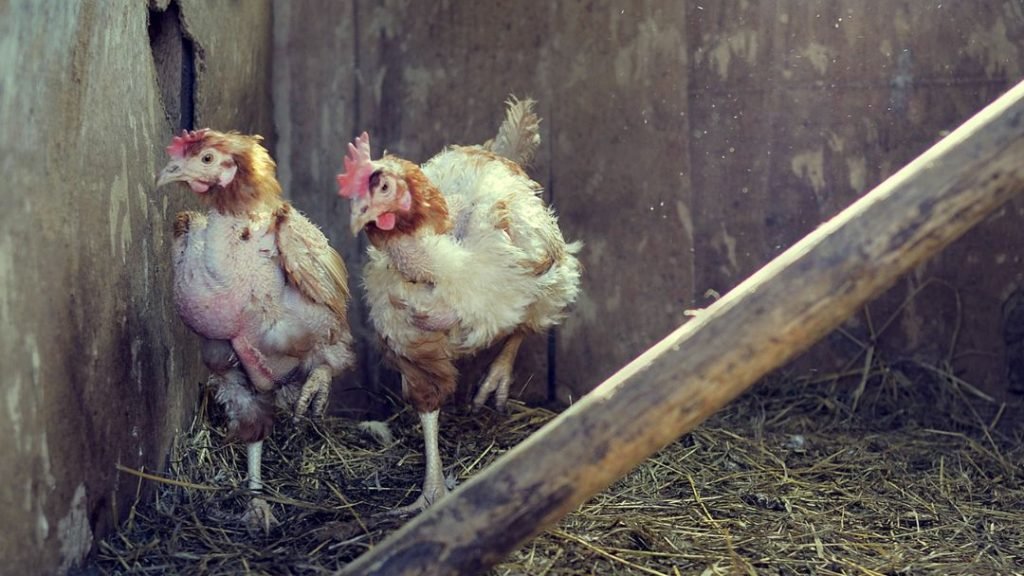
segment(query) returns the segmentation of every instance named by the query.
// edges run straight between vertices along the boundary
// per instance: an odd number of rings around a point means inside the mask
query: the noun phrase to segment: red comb
[[[186,154],[190,146],[201,141],[208,131],[207,129],[200,129],[202,130],[190,131],[183,130],[181,136],[177,136],[173,137],[170,145],[166,147],[166,152],[171,156],[175,158],[183,158]]]
[[[369,138],[367,133],[363,132],[353,143],[348,144],[348,153],[344,160],[344,167],[345,171],[337,176],[340,196],[350,199],[369,194],[369,178],[372,174],[374,169],[371,163]]]

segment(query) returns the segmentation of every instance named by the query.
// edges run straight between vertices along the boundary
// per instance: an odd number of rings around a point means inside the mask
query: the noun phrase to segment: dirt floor
[[[494,575],[708,574],[1024,574],[1024,421],[1008,421],[1016,408],[996,404],[943,370],[909,364],[879,367],[853,381],[778,378],[760,385],[700,427],[672,444],[491,571]],[[282,522],[267,535],[250,535],[238,519],[247,500],[244,488],[245,448],[223,442],[222,421],[204,407],[190,431],[179,436],[169,471],[158,477],[139,477],[139,482],[159,482],[156,497],[138,501],[117,533],[100,544],[92,569],[111,574],[326,574],[340,568],[402,524],[381,514],[417,496],[422,475],[421,436],[415,415],[404,410],[389,422],[394,440],[381,442],[347,419],[291,424],[284,418],[265,448],[264,473],[275,515]],[[471,417],[454,408],[442,417],[442,452],[449,474],[461,481],[469,478],[556,415],[551,411],[515,404],[507,416],[488,412]]]

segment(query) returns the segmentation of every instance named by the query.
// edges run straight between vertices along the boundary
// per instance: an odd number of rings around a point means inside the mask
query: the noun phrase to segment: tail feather
[[[518,100],[515,96],[511,96],[507,102],[506,118],[501,125],[495,138],[489,140],[484,144],[484,148],[524,166],[532,160],[541,140],[539,130],[540,119],[533,111],[535,101],[531,99]]]

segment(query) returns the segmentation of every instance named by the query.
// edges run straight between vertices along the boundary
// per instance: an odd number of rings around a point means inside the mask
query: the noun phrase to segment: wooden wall
[[[870,0],[665,1],[447,2],[302,0],[275,3],[275,107],[283,176],[296,204],[326,228],[357,277],[365,245],[347,232],[347,206],[332,195],[345,141],[366,128],[375,146],[421,162],[449,143],[480,143],[495,132],[508,93],[538,99],[545,143],[532,171],[557,209],[567,238],[584,240],[584,295],[566,323],[549,339],[530,340],[517,369],[518,388],[531,401],[576,399],[685,319],[685,309],[709,304],[708,291],[724,292],[878,183],[1022,77],[1024,18],[1019,1],[921,3],[909,0],[890,2],[883,11]],[[955,366],[979,386],[998,393],[1007,390],[1001,304],[1024,283],[1019,247],[1024,245],[1024,202],[1017,202],[919,270],[870,307],[875,331],[889,315],[902,311],[880,337],[889,354],[943,361],[956,334]],[[837,333],[796,363],[797,370],[832,369],[860,347]],[[379,366],[361,303],[356,304],[364,367],[355,379],[371,387],[390,378]],[[845,330],[864,341],[871,335],[864,317],[852,320]],[[480,367],[470,365],[464,379],[475,383]]]
[[[67,2],[0,1],[0,168],[5,186],[0,201],[0,394],[5,408],[0,411],[0,574],[62,574],[83,572],[75,566],[157,486],[117,470],[116,465],[162,472],[175,435],[190,423],[207,374],[200,360],[199,340],[178,318],[172,301],[171,256],[172,224],[176,211],[198,207],[194,194],[172,187],[154,190],[154,177],[167,160],[164,148],[178,130],[198,124],[271,134],[270,68],[271,6],[267,0],[231,4],[184,0],[87,0]]]
[[[690,68],[691,157],[696,220],[697,290],[725,291],[929,147],[951,129],[1024,77],[1024,9],[1020,2],[891,2],[882,10],[871,0],[831,2],[790,1],[701,3],[701,10],[687,3]],[[911,358],[937,364],[952,358],[954,369],[967,380],[995,394],[1007,391],[1001,307],[1010,294],[1024,285],[1024,267],[1020,260],[1024,239],[1024,200],[1017,200],[940,255],[913,272],[844,327],[865,344],[877,338],[880,351],[891,361]],[[861,347],[837,331],[797,363],[796,370],[833,370]]]

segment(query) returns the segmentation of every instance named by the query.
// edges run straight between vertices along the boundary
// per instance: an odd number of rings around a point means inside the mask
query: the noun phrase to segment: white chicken
[[[539,121],[532,111],[532,100],[512,101],[496,138],[481,146],[451,146],[420,166],[390,155],[371,161],[369,139],[365,133],[349,146],[344,173],[338,177],[341,196],[351,199],[351,228],[354,235],[364,228],[371,243],[364,279],[372,323],[382,339],[389,359],[402,374],[403,393],[420,415],[425,438],[426,470],[421,497],[400,511],[422,510],[447,493],[438,446],[438,416],[440,407],[455,389],[457,373],[452,361],[503,341],[502,347],[473,401],[478,408],[494,395],[496,407],[503,410],[508,398],[514,360],[526,334],[541,332],[560,322],[579,291],[580,266],[576,256],[580,243],[566,244],[553,212],[541,199],[542,188],[522,170],[539,145]]]

